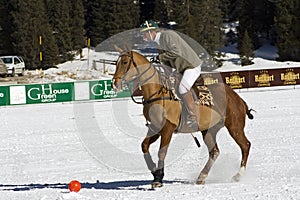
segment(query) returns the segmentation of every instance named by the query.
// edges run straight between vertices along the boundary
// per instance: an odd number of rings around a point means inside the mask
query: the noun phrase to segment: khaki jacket
[[[192,48],[174,31],[170,30],[163,30],[162,29],[161,34],[159,41],[158,50],[159,54],[159,58],[162,63],[176,69],[178,73],[182,73],[186,70],[184,69],[194,68],[202,64],[202,61]]]

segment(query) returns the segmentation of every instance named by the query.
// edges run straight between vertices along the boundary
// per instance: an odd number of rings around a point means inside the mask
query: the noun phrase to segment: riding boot
[[[198,125],[197,114],[196,107],[193,96],[191,91],[185,92],[187,93],[182,94],[182,98],[188,112],[187,119],[187,123],[188,127],[192,128],[194,131],[198,131]]]

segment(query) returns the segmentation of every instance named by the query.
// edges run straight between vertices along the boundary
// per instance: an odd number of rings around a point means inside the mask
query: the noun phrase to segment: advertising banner
[[[223,78],[223,82],[228,85],[232,88],[234,89],[247,88],[249,85],[249,71],[237,71],[235,72],[223,72],[221,73]]]
[[[0,106],[9,105],[10,94],[9,93],[9,86],[0,86]]]
[[[22,85],[0,86],[0,106],[7,105],[16,105],[41,103],[64,102],[77,101],[100,100],[131,97],[130,90],[133,91],[135,96],[142,96],[141,92],[138,88],[138,84],[134,83],[130,84],[129,88],[121,92],[117,93],[111,88],[112,80],[95,80],[91,81],[85,81],[56,83],[34,84]],[[201,74],[204,84],[207,85],[220,83],[224,83],[235,89],[261,87],[281,86],[290,85],[296,85],[300,84],[300,67],[293,67],[289,68],[266,69],[258,70],[237,71],[231,72],[204,72]]]
[[[22,86],[10,86],[10,101],[9,101],[11,105],[26,104],[26,90],[24,85],[20,85]]]
[[[93,81],[89,82],[90,92],[90,100],[105,99],[119,98],[126,97],[130,97],[130,93],[128,89],[122,92],[117,93],[113,90],[111,86],[112,82],[111,80],[100,80],[98,81]]]
[[[284,68],[280,69],[262,70],[258,70],[250,71],[250,83],[249,87],[267,87],[276,86],[295,85],[300,84],[300,78],[299,76],[300,72],[300,68]]]
[[[221,73],[215,72],[211,73],[213,72],[205,73],[205,72],[201,74],[201,76],[203,80],[203,84],[205,85],[209,85],[219,83],[223,83],[223,79],[221,75]]]
[[[280,85],[295,85],[300,84],[300,68],[288,68],[286,69],[281,69],[280,72]]]
[[[40,103],[46,103],[61,102],[72,101],[73,99],[74,93],[73,89],[74,87],[74,83],[51,83],[47,84],[38,84],[26,85],[26,96],[27,94],[26,102],[27,104]]]

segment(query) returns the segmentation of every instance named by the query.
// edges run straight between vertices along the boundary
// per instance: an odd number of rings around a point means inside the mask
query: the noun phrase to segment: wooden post
[[[40,76],[42,79],[44,75],[42,67],[43,65],[43,60],[42,45],[42,37],[40,34],[39,39],[40,50],[39,54],[40,66],[40,71],[39,69],[40,73]]]
[[[104,61],[103,66],[103,74],[106,74],[106,63]]]
[[[88,53],[88,63],[87,61],[88,68],[89,70],[89,66],[90,54],[90,38],[87,39]]]

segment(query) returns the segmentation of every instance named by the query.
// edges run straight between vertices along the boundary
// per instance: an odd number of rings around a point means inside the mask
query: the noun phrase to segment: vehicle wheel
[[[15,75],[15,69],[13,68],[12,70],[11,77],[14,77]]]
[[[23,68],[21,73],[17,75],[21,76],[24,76],[25,70],[24,68]]]

